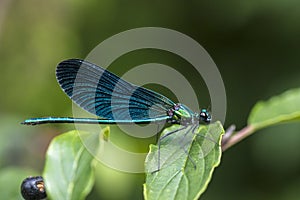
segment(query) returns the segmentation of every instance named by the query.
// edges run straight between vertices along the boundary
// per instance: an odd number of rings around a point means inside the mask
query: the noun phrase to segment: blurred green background
[[[181,1],[124,1],[108,0],[75,1],[0,0],[0,85],[2,93],[0,100],[0,181],[0,193],[3,198],[19,191],[19,184],[25,176],[42,174],[45,152],[52,137],[63,132],[75,128],[70,125],[47,125],[36,127],[24,127],[19,123],[26,118],[42,116],[72,116],[71,102],[58,86],[55,77],[55,68],[58,62],[68,58],[83,58],[100,42],[113,35],[132,28],[152,26],[170,28],[181,32],[193,38],[207,50],[219,68],[225,85],[228,99],[225,127],[235,123],[239,130],[246,125],[248,115],[253,105],[259,100],[267,99],[288,89],[300,86],[300,68],[299,63],[300,41],[300,2],[295,0],[277,1],[264,0],[244,1],[212,1],[208,2],[192,1],[188,3]],[[216,171],[202,199],[270,199],[278,200],[300,199],[300,153],[299,149],[300,137],[300,125],[296,123],[278,126],[260,131],[224,153],[221,165]],[[142,191],[143,175],[114,172],[102,166],[97,171],[96,185],[88,199],[142,199]],[[137,65],[152,62],[163,63],[179,69],[186,75],[191,67],[183,60],[166,52],[145,50],[131,53],[118,59],[111,67],[115,73],[120,74]],[[204,107],[209,104],[205,87],[198,83],[198,77],[189,77],[198,92]],[[157,92],[168,93],[162,90]]]

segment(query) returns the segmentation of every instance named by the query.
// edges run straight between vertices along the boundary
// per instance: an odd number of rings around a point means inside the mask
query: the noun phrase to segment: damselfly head
[[[200,113],[199,114],[199,120],[205,122],[207,124],[209,124],[211,121],[211,116],[209,112],[208,113],[207,109],[201,109]]]

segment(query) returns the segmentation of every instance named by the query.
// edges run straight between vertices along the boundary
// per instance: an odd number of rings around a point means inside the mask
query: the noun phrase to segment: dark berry
[[[29,177],[24,180],[23,181],[21,185],[21,193],[24,199],[27,200],[40,200],[46,198],[46,192],[43,179],[41,176],[37,176],[35,177]]]

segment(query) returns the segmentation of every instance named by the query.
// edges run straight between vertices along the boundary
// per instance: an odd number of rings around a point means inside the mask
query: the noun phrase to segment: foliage
[[[150,151],[146,160],[146,168],[147,174],[146,182],[144,185],[144,193],[145,199],[151,200],[158,199],[166,200],[169,199],[187,200],[192,199],[198,199],[205,190],[211,178],[214,168],[219,165],[221,157],[221,136],[223,133],[222,125],[218,122],[207,126],[201,126],[196,134],[191,133],[185,135],[188,130],[184,129],[173,134],[161,141],[159,149],[158,146],[151,146]],[[163,135],[178,129],[178,125],[175,125],[165,130]],[[158,162],[160,162],[160,168],[157,172]],[[159,159],[158,153],[160,153],[160,157]]]
[[[45,182],[47,193],[49,198],[53,199],[76,200],[80,200],[85,199],[88,194],[91,190],[94,182],[93,170],[92,169],[93,158],[82,144],[79,136],[77,131],[71,131],[58,136],[52,141],[48,149],[47,154],[45,168],[43,175]],[[80,133],[83,134],[89,134],[87,133]]]

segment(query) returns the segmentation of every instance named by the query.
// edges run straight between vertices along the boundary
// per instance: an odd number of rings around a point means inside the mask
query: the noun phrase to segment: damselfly
[[[179,103],[175,103],[168,98],[158,93],[148,89],[134,85],[124,80],[112,73],[96,65],[80,59],[69,59],[58,64],[56,71],[57,80],[64,92],[77,104],[82,108],[101,118],[82,118],[60,117],[33,118],[25,120],[22,124],[29,125],[35,125],[49,123],[76,123],[99,124],[146,124],[150,122],[154,122],[158,124],[170,123],[171,124],[179,124],[185,127],[192,125],[198,125],[201,121],[208,124],[211,120],[211,116],[207,109],[203,109],[198,113],[194,112],[186,106]]]

